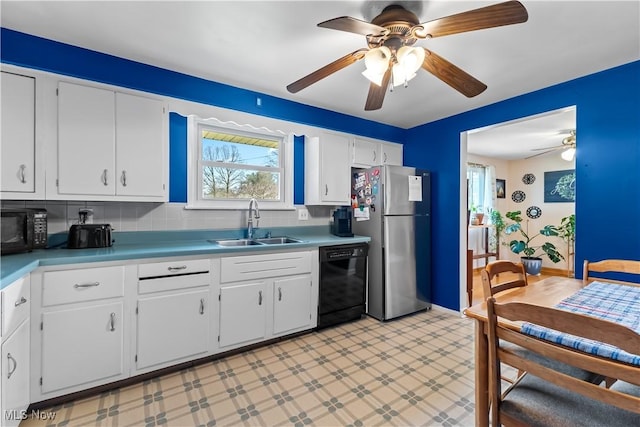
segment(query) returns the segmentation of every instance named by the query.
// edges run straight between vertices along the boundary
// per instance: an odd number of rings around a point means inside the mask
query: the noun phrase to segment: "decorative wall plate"
[[[513,192],[511,197],[514,202],[519,203],[523,202],[525,200],[526,196],[524,192],[519,190],[517,190]]]
[[[541,216],[542,212],[540,208],[536,206],[532,206],[528,208],[527,207],[526,213],[529,218],[534,219],[538,218]]]
[[[528,185],[533,183],[534,182],[536,178],[534,174],[528,173],[524,175],[522,179],[523,183]]]

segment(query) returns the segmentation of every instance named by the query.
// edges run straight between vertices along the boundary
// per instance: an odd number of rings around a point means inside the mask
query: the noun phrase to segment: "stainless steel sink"
[[[230,247],[245,246],[260,245],[264,244],[255,240],[249,239],[230,239],[228,240],[211,240],[211,242],[215,243],[221,246]]]
[[[278,237],[262,238],[256,239],[254,240],[262,244],[284,244],[297,243],[301,243],[304,241],[285,236],[281,236],[283,237]]]

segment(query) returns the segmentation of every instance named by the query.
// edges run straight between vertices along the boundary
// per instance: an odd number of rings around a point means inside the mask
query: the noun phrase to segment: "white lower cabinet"
[[[136,360],[138,369],[149,367],[205,354],[209,350],[210,334],[210,320],[209,289],[199,291],[171,293],[164,295],[142,298],[138,300],[137,354]]]
[[[317,251],[306,251],[286,252],[230,257],[221,259],[221,281],[219,295],[220,309],[219,335],[218,339],[221,350],[226,350],[280,336],[313,328],[317,323],[317,305],[318,299],[317,268],[311,260],[317,260]]]
[[[197,259],[156,262],[138,265],[138,293],[136,309],[137,324],[135,342],[136,353],[134,359],[136,370],[142,372],[205,356],[211,349],[212,335],[211,331],[212,309],[210,302],[210,259]]]
[[[1,320],[2,326],[2,336],[0,356],[0,426],[17,426],[21,420],[26,414],[26,410],[30,402],[29,380],[30,376],[30,325],[29,312],[30,308],[29,279],[28,275],[11,284],[1,292],[2,308]]]
[[[276,279],[273,282],[274,293],[273,298],[273,331],[274,335],[278,335],[306,328],[311,328],[313,315],[310,310],[313,310],[313,282],[310,273],[306,275]]]
[[[125,266],[112,266],[89,268],[70,268],[34,273],[31,277],[32,312],[31,341],[33,350],[32,359],[31,392],[32,402],[36,402],[126,378],[129,374],[128,355],[129,319],[125,296],[126,281]]]
[[[89,383],[104,382],[121,377],[125,374],[124,341],[124,330],[123,325],[124,313],[122,300],[104,304],[91,304],[90,306],[49,312],[43,314],[42,347],[42,392],[47,393]]]
[[[265,339],[267,330],[266,323],[267,304],[266,297],[266,282],[262,280],[235,284],[230,286],[221,286],[220,291],[220,317],[219,344],[221,348],[259,341]]]
[[[167,258],[163,260],[134,260],[117,263],[99,263],[44,267],[2,290],[2,352],[0,409],[11,412],[11,420],[3,419],[2,425],[17,424],[29,405],[219,353],[314,328],[317,323],[318,289],[318,249],[304,249],[212,258]]]

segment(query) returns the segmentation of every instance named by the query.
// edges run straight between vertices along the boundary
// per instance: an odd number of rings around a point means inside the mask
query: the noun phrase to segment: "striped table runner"
[[[557,304],[555,308],[599,318],[620,324],[640,333],[640,286],[633,286],[594,281],[576,293]],[[523,333],[552,342],[577,349],[585,352],[631,364],[640,366],[640,355],[634,355],[607,344],[563,333],[536,325],[525,322],[520,329]]]

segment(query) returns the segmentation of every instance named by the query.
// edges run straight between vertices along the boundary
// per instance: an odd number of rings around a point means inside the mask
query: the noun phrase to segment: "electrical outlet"
[[[301,208],[303,209],[298,209],[298,220],[300,220],[305,221],[309,219],[309,213],[307,209],[305,208]]]

